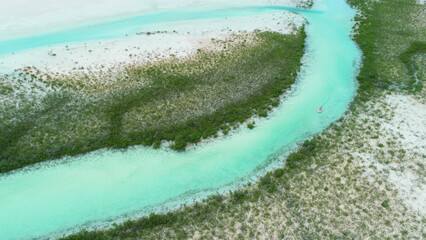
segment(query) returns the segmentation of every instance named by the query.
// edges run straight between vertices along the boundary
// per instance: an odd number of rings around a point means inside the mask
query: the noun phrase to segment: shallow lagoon
[[[134,217],[150,211],[176,207],[180,204],[217,192],[223,193],[249,180],[253,180],[266,171],[282,164],[282,157],[296,148],[298,143],[319,132],[342,115],[355,94],[356,86],[355,77],[360,59],[360,52],[350,37],[355,11],[349,8],[343,0],[325,0],[315,3],[314,8],[322,11],[300,11],[310,22],[306,29],[308,35],[307,50],[298,83],[290,95],[267,119],[257,123],[257,127],[253,130],[243,129],[228,137],[209,142],[183,153],[139,147],[134,147],[125,151],[115,151],[103,150],[77,157],[41,164],[0,177],[0,239],[17,239],[38,237],[76,228],[80,225],[93,226],[122,217]],[[212,13],[211,17],[215,17],[214,12],[228,13],[236,17],[248,14],[258,14],[268,11],[281,11],[290,9],[264,6],[253,8],[233,8],[226,11],[206,11]],[[320,104],[325,110],[319,115],[316,110]],[[202,18],[210,17],[203,13]]]

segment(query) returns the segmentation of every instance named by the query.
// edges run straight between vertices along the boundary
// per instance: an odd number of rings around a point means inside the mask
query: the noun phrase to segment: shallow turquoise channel
[[[41,237],[55,236],[84,227],[98,226],[123,219],[140,216],[149,212],[170,209],[217,192],[222,193],[239,186],[245,182],[255,180],[266,171],[281,166],[283,157],[296,148],[298,143],[320,132],[344,113],[355,94],[357,86],[355,80],[360,60],[361,53],[351,38],[353,19],[356,12],[347,5],[344,0],[323,0],[315,2],[313,10],[302,10],[279,7],[234,8],[223,11],[206,11],[199,15],[193,14],[194,18],[207,18],[251,15],[274,11],[292,10],[301,13],[309,22],[307,28],[307,51],[303,59],[304,63],[296,85],[280,106],[268,118],[257,123],[257,127],[252,130],[244,128],[225,138],[208,142],[182,153],[172,151],[165,149],[155,150],[143,147],[133,147],[124,151],[101,150],[86,155],[43,163],[7,174],[0,177],[0,239],[27,239]],[[108,22],[96,37],[87,29],[74,30],[81,35],[70,40],[80,41],[102,37],[113,37],[122,34],[121,30],[108,36],[108,32],[114,32],[113,22]],[[43,43],[43,37],[39,36],[41,44],[18,42],[14,51],[28,49],[53,43]],[[66,35],[73,36],[73,32],[60,32],[48,34],[54,39],[58,40],[55,44],[64,43],[59,40]],[[132,18],[133,27],[149,18],[151,24],[156,24],[156,19],[142,16],[138,18]],[[316,110],[321,104],[325,110],[320,115]],[[171,15],[179,16],[178,11]],[[178,20],[172,17],[170,21]],[[0,53],[5,49],[0,47]],[[83,37],[87,31],[87,38]]]

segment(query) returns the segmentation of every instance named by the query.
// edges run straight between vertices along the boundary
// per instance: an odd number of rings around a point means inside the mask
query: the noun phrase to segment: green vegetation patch
[[[196,55],[183,59],[171,59],[139,65],[127,65],[123,70],[104,72],[97,78],[89,74],[77,74],[70,76],[44,75],[30,69],[23,70],[16,81],[24,81],[26,87],[45,86],[41,94],[17,96],[21,104],[10,104],[11,108],[4,108],[0,125],[0,172],[5,172],[31,164],[68,155],[70,156],[102,148],[124,148],[135,145],[141,145],[159,147],[164,140],[172,142],[171,148],[184,151],[188,143],[195,143],[220,133],[226,134],[253,116],[266,117],[271,109],[279,104],[280,98],[294,83],[301,65],[301,61],[304,51],[306,34],[301,28],[297,33],[290,35],[268,32],[260,32],[242,37],[236,36],[218,44],[222,49],[213,51],[199,50]]]
[[[418,74],[420,70],[420,64],[416,63],[414,59],[415,56],[420,54],[425,55],[426,53],[426,42],[422,42],[416,41],[411,43],[410,47],[404,52],[400,55],[401,63],[402,61],[405,65],[408,71],[410,78],[409,84],[415,87],[412,89],[415,91],[421,91],[424,83],[419,81],[425,81],[423,77],[419,77]]]
[[[363,53],[363,65],[357,78],[360,84],[358,100],[366,101],[370,97],[381,90],[387,89],[407,91],[420,91],[423,85],[423,81],[415,81],[415,72],[420,71],[425,71],[425,63],[423,57],[423,62],[419,64],[415,64],[412,57],[417,54],[421,55],[425,55],[426,31],[424,27],[424,8],[422,9],[415,0],[403,0],[381,1],[359,0],[348,0],[348,3],[353,7],[361,11],[362,14],[357,15],[355,20],[357,21],[354,38],[360,47]]]

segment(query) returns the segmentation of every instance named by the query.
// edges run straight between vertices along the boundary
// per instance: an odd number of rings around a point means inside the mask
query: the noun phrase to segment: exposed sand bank
[[[63,73],[75,70],[94,69],[115,66],[120,63],[147,61],[169,56],[184,57],[194,52],[199,48],[206,46],[212,38],[224,40],[230,32],[251,31],[256,29],[276,31],[287,34],[292,32],[295,27],[300,27],[305,21],[300,15],[287,12],[246,17],[190,21],[145,26],[139,34],[130,35],[120,38],[108,39],[100,41],[84,42],[43,47],[0,56],[0,72],[7,73],[26,66],[32,66],[46,72],[58,72]],[[32,36],[100,22],[111,19],[116,19],[148,13],[171,10],[176,11],[182,9],[208,9],[254,5],[268,5],[301,6],[309,0],[293,0],[271,1],[266,0],[202,1],[190,0],[171,2],[167,0],[153,1],[145,1],[126,0],[118,2],[110,0],[106,2],[97,0],[89,1],[40,0],[36,1],[18,0],[13,2],[7,2],[0,10],[0,40],[15,39],[26,36]],[[158,31],[162,33],[148,35],[143,33]]]
[[[64,73],[70,71],[78,71],[86,69],[97,69],[108,68],[119,64],[133,62],[143,62],[171,56],[184,57],[196,52],[198,48],[208,47],[212,45],[211,39],[225,40],[230,33],[241,32],[251,32],[257,29],[274,31],[286,34],[292,33],[295,27],[299,29],[305,21],[302,16],[289,12],[277,13],[247,17],[209,20],[197,20],[196,24],[192,21],[188,21],[170,24],[158,24],[146,27],[140,33],[120,38],[45,47],[0,56],[0,71],[7,72],[26,66],[33,66],[43,71]]]
[[[9,39],[36,34],[49,32],[64,28],[100,22],[106,19],[114,19],[161,11],[175,11],[184,9],[191,10],[227,7],[247,6],[254,5],[273,5],[296,6],[304,2],[309,2],[306,0],[234,0],[230,1],[226,0],[182,0],[178,1],[162,0],[123,0],[119,1],[111,0],[92,0],[88,1],[82,0],[69,1],[65,0],[16,0],[14,1],[2,1],[0,11],[0,40]]]
[[[398,193],[398,198],[402,200],[412,210],[421,213],[424,217],[426,214],[426,193],[425,188],[426,179],[424,174],[424,170],[426,151],[426,114],[426,106],[424,100],[420,101],[410,96],[399,94],[393,94],[386,97],[381,105],[385,108],[380,107],[376,108],[377,112],[383,111],[390,118],[382,117],[371,117],[370,120],[380,123],[380,129],[384,136],[382,139],[370,139],[371,146],[378,146],[383,148],[383,152],[393,155],[404,154],[397,160],[392,161],[390,160],[384,161],[381,157],[370,153],[358,153],[361,165],[367,167],[367,173],[374,178],[379,177],[392,184]],[[393,140],[397,140],[394,147],[389,147]],[[385,144],[384,139],[388,139]]]

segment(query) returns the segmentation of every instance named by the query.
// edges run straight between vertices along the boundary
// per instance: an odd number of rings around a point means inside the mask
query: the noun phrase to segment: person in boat
[[[323,110],[321,105],[318,109],[318,112],[322,112]]]

